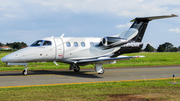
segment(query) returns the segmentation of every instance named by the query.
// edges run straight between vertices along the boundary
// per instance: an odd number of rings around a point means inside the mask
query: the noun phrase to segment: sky
[[[65,33],[64,37],[103,37],[115,35],[125,31],[133,24],[129,21],[137,17],[144,17],[153,16],[168,15],[175,14],[180,16],[180,0],[118,0],[0,0],[0,42],[6,44],[4,43],[17,42],[24,42],[30,45],[35,41],[42,38],[54,36],[55,37],[60,37],[64,33]],[[148,43],[154,47],[154,48],[158,48],[159,45],[168,42],[172,43],[176,47],[180,47],[180,17],[173,17],[175,18],[170,18],[151,21],[147,28],[142,42],[146,45]]]

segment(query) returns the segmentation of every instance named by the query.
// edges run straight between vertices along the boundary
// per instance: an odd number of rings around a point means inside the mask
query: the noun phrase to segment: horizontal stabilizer
[[[170,15],[159,16],[145,17],[138,17],[130,21],[133,22],[137,19],[138,20],[148,20],[149,21],[158,19],[167,18],[174,17],[178,17],[179,16],[174,14]]]

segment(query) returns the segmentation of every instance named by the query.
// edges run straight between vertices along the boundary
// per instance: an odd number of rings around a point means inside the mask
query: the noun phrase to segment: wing
[[[120,56],[116,57],[111,57],[113,58],[109,57],[101,57],[96,59],[92,59],[78,60],[75,61],[71,60],[66,61],[66,63],[68,63],[73,64],[71,63],[80,64],[88,64],[102,62],[108,62],[116,60],[117,61],[128,60],[133,58],[137,58],[146,57],[144,56]]]

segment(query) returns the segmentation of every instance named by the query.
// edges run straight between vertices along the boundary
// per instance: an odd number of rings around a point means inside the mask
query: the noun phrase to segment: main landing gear
[[[103,64],[104,63],[96,63],[95,65],[95,69],[97,73],[98,71],[98,74],[104,74],[105,71],[103,67],[102,68]],[[76,64],[70,64],[69,70],[72,70],[73,68],[74,72],[79,72],[80,71],[80,67]],[[22,73],[24,76],[27,76],[28,72],[28,68],[26,64],[25,67],[25,68]]]
[[[80,67],[76,64],[70,64],[69,70],[72,70],[73,68],[74,72],[79,72],[80,71]]]
[[[104,74],[105,71],[103,67],[102,68],[103,64],[104,63],[96,63],[95,65],[95,69],[97,73],[98,71],[98,74]]]
[[[24,76],[27,76],[28,72],[28,68],[26,64],[25,67],[25,68],[22,73]]]
[[[96,63],[95,66],[95,71],[99,74],[104,74],[105,71],[103,67],[102,68],[103,64],[104,63]],[[76,64],[70,64],[69,70],[72,70],[73,68],[74,72],[79,72],[80,71],[80,67]]]

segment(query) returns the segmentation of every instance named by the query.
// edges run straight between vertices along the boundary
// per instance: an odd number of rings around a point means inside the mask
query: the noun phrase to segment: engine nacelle
[[[119,37],[106,37],[102,38],[102,41],[101,42],[103,46],[115,47],[118,46],[125,44],[128,42],[127,40]]]

